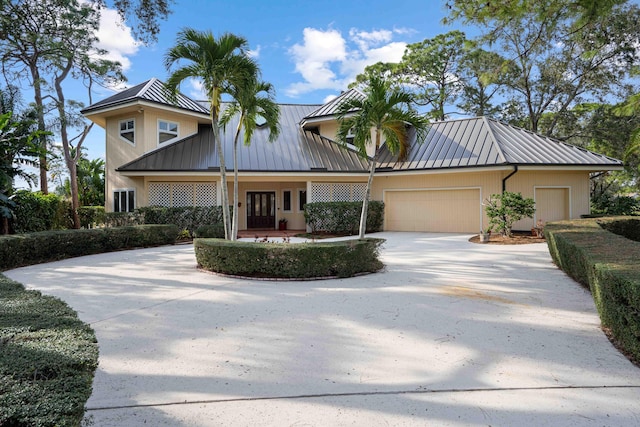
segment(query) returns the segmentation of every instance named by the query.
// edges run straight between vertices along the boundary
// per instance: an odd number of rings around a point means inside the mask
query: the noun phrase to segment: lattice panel
[[[194,183],[172,183],[172,201],[173,207],[185,207],[194,205]]]
[[[217,202],[216,183],[195,183],[195,206],[200,206],[204,207],[215,206]]]
[[[171,187],[170,183],[149,183],[149,206],[158,206],[171,207]]]
[[[310,202],[328,202],[332,201],[331,184],[313,183],[312,186],[312,195],[311,200],[307,200]]]
[[[363,200],[366,193],[366,185],[367,184],[363,183],[352,184],[352,201],[361,201]]]
[[[332,201],[344,201],[346,202],[351,201],[351,184],[333,184]]]

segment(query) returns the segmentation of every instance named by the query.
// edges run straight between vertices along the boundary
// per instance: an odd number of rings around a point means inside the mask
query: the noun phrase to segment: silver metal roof
[[[419,145],[414,141],[406,161],[400,162],[383,147],[378,167],[396,170],[415,170],[498,166],[504,165],[541,166],[584,166],[607,169],[624,165],[621,161],[543,136],[485,117],[473,118],[432,123],[423,143]]]
[[[153,78],[145,82],[125,90],[105,99],[93,104],[82,111],[83,114],[91,114],[103,109],[109,108],[139,101],[146,101],[163,105],[174,106],[181,109],[205,114],[209,114],[208,108],[200,103],[193,100],[179,92],[175,99],[171,99],[170,93],[166,88],[165,84],[156,78]]]
[[[341,104],[347,100],[352,99],[359,99],[361,100],[365,98],[365,94],[354,88],[342,93],[337,97],[325,104],[321,106],[310,114],[303,118],[306,120],[319,118],[322,117],[332,116],[336,114]]]
[[[250,146],[243,145],[241,134],[238,146],[238,159],[239,171],[250,172],[344,172],[366,173],[368,169],[368,162],[360,157],[356,151],[343,147],[335,142],[308,131],[302,130],[299,125],[300,119],[318,107],[314,105],[302,105],[280,104],[280,136],[273,142],[268,142],[268,127],[262,127],[255,130]],[[212,141],[212,126],[202,125],[197,134],[147,154],[119,168],[121,172],[156,171],[204,171],[219,170],[220,166],[218,155]],[[225,165],[228,171],[233,169],[233,154],[232,150],[234,133],[237,125],[237,117],[227,125],[227,132],[223,133],[225,152]]]

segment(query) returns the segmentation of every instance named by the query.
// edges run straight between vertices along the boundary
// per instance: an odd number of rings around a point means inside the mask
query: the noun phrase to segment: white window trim
[[[156,129],[156,138],[158,147],[165,146],[174,142],[179,139],[180,129],[180,122],[163,119],[158,119]],[[163,142],[160,142],[160,123],[163,122],[170,124],[175,124],[177,128],[175,137]],[[166,131],[168,133],[172,133],[167,131]]]
[[[309,198],[309,194],[310,194],[307,188],[306,187],[304,188],[297,188],[296,201],[296,212],[304,212],[304,210],[300,208],[300,194],[303,190],[304,191],[307,193],[307,203],[310,203]]]
[[[137,198],[136,189],[134,188],[115,188],[117,189],[113,189],[112,194],[117,192],[118,193],[126,192],[127,194],[127,209],[123,210],[121,206],[119,211],[115,211],[115,198],[112,202],[112,205],[114,212],[130,212],[128,208],[128,203],[129,199],[128,196],[130,191],[133,192],[133,209],[131,210],[135,209],[136,205]]]
[[[118,135],[121,140],[133,146],[135,146],[136,136],[136,122],[135,118],[130,118],[126,119],[120,120],[118,122]],[[121,129],[121,124],[124,122],[133,122],[133,142],[127,139],[122,136],[123,131]]]
[[[294,211],[293,207],[295,203],[294,198],[294,192],[290,189],[286,188],[288,189],[282,189],[282,212],[290,213]],[[285,211],[284,206],[284,202],[285,198],[284,197],[284,193],[288,191],[290,194],[290,209]]]

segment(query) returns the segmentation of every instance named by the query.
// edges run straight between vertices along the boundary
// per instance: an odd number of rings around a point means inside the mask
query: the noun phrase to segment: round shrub
[[[198,265],[204,269],[225,274],[265,278],[298,278],[351,277],[360,273],[375,272],[383,268],[382,262],[378,259],[379,249],[384,239],[366,238],[332,242],[320,242],[296,244],[245,242],[216,239],[195,239],[194,246]]]

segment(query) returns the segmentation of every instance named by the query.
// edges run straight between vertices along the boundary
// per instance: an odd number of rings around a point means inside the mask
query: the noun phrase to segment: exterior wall
[[[581,215],[590,214],[590,184],[589,173],[585,171],[528,171],[520,171],[507,180],[506,190],[513,192],[520,192],[525,197],[534,198],[542,196],[539,190],[546,188],[563,188],[567,190],[569,200],[568,219],[580,218]],[[525,219],[514,224],[514,230],[529,230],[540,219],[544,222],[547,220],[542,213],[537,212],[533,219]]]
[[[146,108],[143,112],[132,112],[114,116],[107,118],[105,131],[106,137],[106,169],[105,173],[106,189],[106,211],[113,212],[113,192],[117,189],[134,189],[136,193],[136,207],[145,206],[147,202],[146,197],[145,180],[141,178],[130,178],[117,173],[115,169],[141,156],[145,153],[158,148],[157,137],[158,120],[160,119],[179,123],[178,135],[179,139],[197,132],[198,124],[196,120],[185,116],[160,110]],[[120,120],[135,119],[135,128],[134,145],[120,138],[119,131]]]

